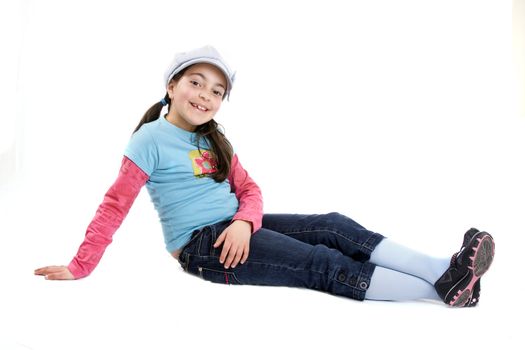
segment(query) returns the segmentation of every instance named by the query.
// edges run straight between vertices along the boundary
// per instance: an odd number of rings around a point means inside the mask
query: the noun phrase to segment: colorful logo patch
[[[188,153],[190,160],[191,158],[194,175],[198,177],[202,177],[217,171],[217,164],[216,159],[214,155],[211,151],[207,150],[193,150]]]

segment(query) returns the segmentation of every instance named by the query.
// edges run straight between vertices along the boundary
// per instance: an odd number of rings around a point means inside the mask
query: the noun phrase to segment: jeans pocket
[[[223,271],[209,268],[200,266],[198,266],[198,272],[200,277],[205,280],[215,283],[228,284],[239,285],[241,284],[236,275],[235,272],[229,271]]]

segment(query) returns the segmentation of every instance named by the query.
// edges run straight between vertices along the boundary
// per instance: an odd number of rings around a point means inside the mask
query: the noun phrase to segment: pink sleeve
[[[85,238],[83,242],[80,246],[76,255],[68,266],[69,269],[76,279],[84,277],[90,274],[98,264],[106,248],[112,241],[112,237],[123,221],[142,187],[148,179],[148,175],[142,171],[139,167],[126,157],[124,157],[121,166],[117,179],[107,192],[104,197],[103,201],[98,208],[94,217],[86,230]]]
[[[258,186],[251,178],[246,170],[244,170],[239,161],[237,155],[234,155],[232,161],[231,170],[228,178],[231,187],[236,196],[239,201],[239,207],[237,212],[234,216],[232,220],[244,220],[252,223],[252,233],[254,233],[261,228],[262,224],[263,208],[263,201],[261,192]]]

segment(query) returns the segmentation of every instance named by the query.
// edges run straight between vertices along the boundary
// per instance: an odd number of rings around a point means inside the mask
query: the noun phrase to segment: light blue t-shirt
[[[131,160],[149,176],[146,186],[162,225],[166,249],[170,252],[180,248],[188,242],[193,231],[204,226],[226,220],[231,220],[237,211],[239,204],[235,194],[231,192],[231,188],[228,179],[218,184],[208,175],[216,171],[214,158],[205,139],[201,138],[200,142],[201,154],[198,150],[195,142],[196,134],[177,127],[161,116],[158,120],[149,123],[143,124],[139,130],[133,134],[123,154]]]

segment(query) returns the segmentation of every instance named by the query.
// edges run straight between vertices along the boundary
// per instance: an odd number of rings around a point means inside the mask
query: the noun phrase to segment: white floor
[[[436,302],[359,302],[311,290],[279,287],[235,286],[216,285],[184,273],[177,262],[164,253],[160,231],[146,193],[142,193],[93,275],[81,280],[60,282],[48,281],[31,274],[34,268],[50,264],[67,264],[82,238],[82,228],[75,211],[67,209],[67,205],[54,202],[52,208],[36,197],[33,202],[23,195],[24,191],[5,191],[1,197],[11,202],[2,201],[1,242],[0,265],[3,279],[0,303],[0,348],[44,350],[71,349],[170,349],[182,347],[232,349],[261,348],[368,348],[442,349],[446,347],[480,349],[499,348],[514,349],[524,342],[518,322],[524,309],[521,299],[523,287],[520,268],[521,233],[510,231],[506,223],[492,227],[497,243],[496,258],[491,269],[483,279],[480,306],[470,309],[453,309]],[[443,241],[459,248],[462,232],[443,234],[441,241],[435,241],[433,252],[442,252]],[[430,226],[428,233],[421,232],[427,241],[435,240],[435,233]],[[428,247],[411,233],[418,248]],[[59,192],[57,196],[68,196]]]

